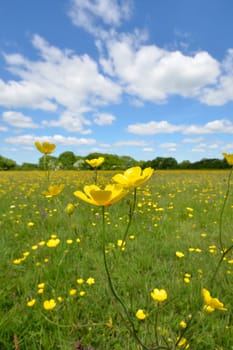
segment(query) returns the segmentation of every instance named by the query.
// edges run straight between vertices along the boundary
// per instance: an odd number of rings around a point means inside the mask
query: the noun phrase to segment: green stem
[[[103,205],[102,210],[102,224],[103,228],[102,243],[102,250],[103,254],[105,271],[107,276],[108,282],[108,284],[113,295],[122,307],[129,323],[130,325],[130,330],[136,341],[141,345],[143,349],[148,350],[152,350],[144,344],[142,342],[138,336],[133,322],[126,306],[122,300],[117,293],[113,284],[110,271],[108,266],[106,254],[105,245],[105,208]]]
[[[219,261],[214,272],[210,282],[212,284],[214,281],[218,272],[222,262],[227,254],[233,249],[233,244],[229,247],[227,248],[229,249],[223,250],[223,252]]]
[[[219,223],[219,238],[221,250],[223,251],[224,246],[223,248],[222,235],[223,217],[223,216],[225,209],[227,201],[229,196],[230,188],[230,181],[233,169],[233,167],[232,167],[229,173],[227,184],[227,190],[224,198],[224,202],[222,207],[221,209]]]
[[[44,165],[44,170],[46,171],[46,175],[48,182],[50,179],[50,174],[48,165],[47,156],[45,153],[44,157],[44,161],[43,159]]]
[[[97,168],[95,168],[94,171],[94,183],[97,184],[98,177]]]
[[[126,239],[127,236],[131,225],[133,216],[135,209],[136,204],[137,190],[138,189],[134,188],[134,193],[133,202],[131,203],[130,204],[129,212],[128,217],[128,221],[124,235],[122,241],[121,246],[120,248],[122,249],[125,243]]]
[[[227,254],[233,249],[233,245],[232,245],[226,249],[224,248],[222,239],[223,223],[223,216],[230,191],[230,182],[232,174],[233,168],[233,167],[232,167],[229,173],[228,179],[227,182],[227,188],[222,207],[220,212],[219,227],[219,240],[222,254],[211,279],[210,282],[211,286],[212,285],[214,281],[222,263],[222,262]]]

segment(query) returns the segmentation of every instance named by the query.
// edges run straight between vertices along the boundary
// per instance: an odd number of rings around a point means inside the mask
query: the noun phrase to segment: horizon
[[[17,164],[34,163],[39,157],[34,145],[35,140],[56,143],[55,157],[68,150],[83,157],[95,152],[129,156],[144,161],[151,160],[157,157],[173,157],[179,163],[185,160],[195,162],[205,158],[222,158],[222,152],[233,153],[233,46],[232,42],[233,30],[232,14],[233,4],[231,0],[213,0],[209,5],[200,0],[178,0],[146,0],[142,2],[135,0],[57,0],[34,2],[24,0],[24,6],[12,0],[2,0],[0,14],[0,140],[0,153],[3,157],[15,160]]]
[[[145,160],[139,159],[137,159],[126,154],[121,155],[110,153],[92,152],[95,153],[99,153],[99,156],[110,155],[120,157],[129,157],[133,159],[134,161],[139,162],[149,162],[159,158],[165,159],[170,157],[176,160],[178,165],[182,163],[187,161],[191,164],[205,160],[213,160],[215,159],[223,161],[225,157],[222,155],[221,159],[220,157],[205,158],[205,157],[198,159],[194,161],[190,161],[189,159],[183,159],[180,161],[179,161],[174,157],[169,156],[167,157],[163,157],[159,155],[155,156],[155,158]],[[15,161],[17,166],[21,166],[24,164],[31,164],[38,165],[40,160],[44,155],[45,154],[41,154],[38,158],[36,162],[29,162],[17,163],[15,159],[11,158],[8,158],[9,159],[13,161]],[[73,152],[68,150],[56,155],[55,157],[53,153],[46,156],[50,157],[50,156],[55,158],[58,159],[60,155],[66,152]],[[88,154],[84,156],[79,155],[74,153],[75,158],[76,157],[80,157],[83,159],[84,159],[90,156],[91,153]],[[0,154],[0,157],[6,158],[4,155]]]

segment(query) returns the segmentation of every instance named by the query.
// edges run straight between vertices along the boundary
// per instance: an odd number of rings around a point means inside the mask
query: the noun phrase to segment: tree
[[[43,156],[39,158],[39,165],[38,163],[39,169],[45,170],[46,169],[55,169],[57,167],[58,163],[58,159],[54,156],[47,155],[43,155]]]
[[[70,151],[66,151],[59,155],[58,160],[61,164],[64,170],[65,169],[69,169],[69,170],[74,168],[73,166],[76,161],[76,157],[74,153]]]
[[[20,166],[20,170],[33,170],[38,169],[38,165],[37,164],[29,163],[26,162],[24,163]]]
[[[178,164],[175,158],[171,157],[158,157],[156,158],[149,163],[151,164],[150,166],[155,169],[174,169],[178,168]]]
[[[179,164],[179,168],[182,169],[189,169],[191,166],[191,164],[189,160],[184,160],[180,163]]]
[[[6,158],[2,156],[0,156],[0,170],[11,170],[16,168],[17,167],[17,163],[15,161],[8,158]]]

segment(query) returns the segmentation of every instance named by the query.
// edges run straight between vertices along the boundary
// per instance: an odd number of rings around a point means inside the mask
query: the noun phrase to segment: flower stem
[[[103,228],[102,243],[102,250],[103,254],[105,271],[107,276],[108,282],[108,284],[112,293],[114,297],[119,303],[123,309],[128,321],[130,325],[130,330],[136,341],[140,344],[143,349],[148,350],[152,350],[144,344],[138,336],[133,322],[131,317],[125,304],[122,300],[117,293],[113,284],[110,271],[108,266],[106,254],[105,245],[105,208],[103,205],[102,210],[102,224]]]
[[[224,202],[222,207],[221,209],[219,223],[219,240],[221,249],[223,252],[223,246],[222,235],[223,217],[223,216],[225,209],[227,201],[229,196],[230,188],[230,182],[233,169],[233,167],[232,167],[229,173],[228,179],[227,182],[227,188],[226,193],[224,198]]]
[[[222,262],[227,254],[233,249],[233,245],[232,245],[226,249],[224,248],[222,239],[223,223],[223,216],[230,191],[230,182],[232,174],[233,168],[233,167],[232,167],[229,173],[228,179],[227,182],[227,188],[222,207],[220,212],[219,227],[219,240],[221,251],[221,256],[219,261],[216,267],[210,282],[212,284],[214,281],[222,263]]]
[[[125,243],[126,239],[127,236],[131,225],[133,216],[135,209],[136,204],[137,190],[138,189],[134,188],[134,193],[133,202],[131,203],[130,204],[129,212],[128,217],[128,221],[124,235],[122,241],[121,246],[120,248],[122,249]]]

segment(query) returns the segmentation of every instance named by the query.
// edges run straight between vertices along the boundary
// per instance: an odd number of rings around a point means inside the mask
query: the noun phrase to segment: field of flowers
[[[116,172],[93,171],[17,172],[2,172],[0,179],[0,250],[0,350],[75,350],[120,350],[158,349],[233,350],[233,233],[232,229],[233,209],[233,192],[228,171],[156,171],[131,177],[132,184],[121,192],[120,187],[111,187],[113,183],[122,180]]]

